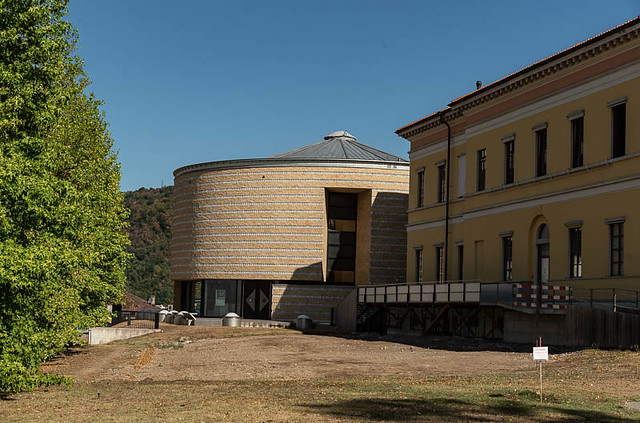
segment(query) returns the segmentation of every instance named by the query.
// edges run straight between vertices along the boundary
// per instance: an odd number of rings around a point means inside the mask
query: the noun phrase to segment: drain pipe
[[[447,125],[447,147],[446,170],[446,182],[445,205],[445,232],[444,255],[444,282],[447,282],[448,278],[448,265],[449,243],[450,197],[450,166],[451,144],[451,127],[445,118],[445,114],[442,110],[439,114],[440,123]]]

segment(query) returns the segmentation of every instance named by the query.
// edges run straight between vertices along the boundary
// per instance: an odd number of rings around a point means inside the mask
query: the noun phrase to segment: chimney
[[[478,80],[476,82],[476,89],[480,89],[482,86],[482,81]]]

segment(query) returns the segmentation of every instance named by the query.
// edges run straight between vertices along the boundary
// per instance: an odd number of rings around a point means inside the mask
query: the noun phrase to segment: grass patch
[[[93,421],[97,420],[120,421],[141,421],[170,418],[175,421],[262,421],[283,422],[336,421],[358,422],[381,421],[433,421],[446,422],[469,421],[501,421],[544,422],[566,421],[631,422],[640,420],[640,413],[623,408],[617,398],[608,397],[594,402],[587,391],[575,392],[573,396],[551,395],[540,405],[537,392],[524,386],[512,387],[513,378],[508,376],[467,378],[445,377],[422,379],[400,378],[354,378],[307,380],[267,380],[204,382],[177,381],[173,383],[133,382],[77,384],[68,388],[59,387],[44,389],[34,393],[17,395],[13,401],[0,402],[0,415],[11,421]]]

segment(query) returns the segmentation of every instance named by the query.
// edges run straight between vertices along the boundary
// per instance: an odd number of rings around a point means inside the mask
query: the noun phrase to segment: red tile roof
[[[159,310],[162,308],[155,305],[150,304],[145,300],[126,291],[125,296],[125,303],[122,307],[122,311],[128,311],[151,310]]]

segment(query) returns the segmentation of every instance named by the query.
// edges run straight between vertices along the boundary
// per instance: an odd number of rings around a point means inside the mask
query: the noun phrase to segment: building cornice
[[[451,120],[458,118],[473,108],[497,99],[503,96],[555,75],[584,62],[590,61],[608,51],[619,48],[629,42],[638,38],[640,34],[640,16],[560,52],[539,61],[501,79],[476,90],[452,101],[446,111]],[[437,112],[397,129],[396,134],[406,139],[435,128],[440,125]]]
[[[465,130],[465,134],[468,139],[528,117],[567,103],[601,91],[611,87],[634,79],[640,77],[640,61],[636,61],[614,71],[595,78],[585,83],[571,87],[565,90],[513,110],[477,124],[470,125]],[[584,115],[584,110],[578,110],[567,115],[567,119],[572,119]]]
[[[403,138],[408,139],[420,133],[425,132],[443,125],[443,124],[440,120],[439,113],[444,112],[444,119],[451,124],[456,119],[462,116],[462,110],[443,109],[445,110],[433,114],[426,117],[397,130],[396,134]]]
[[[465,111],[543,79],[592,59],[610,50],[637,38],[640,33],[640,27],[629,31],[621,33],[615,37],[596,45],[583,46],[582,44],[536,63],[524,69],[487,86],[486,93],[481,89],[453,101],[450,106],[458,106],[460,110]]]

